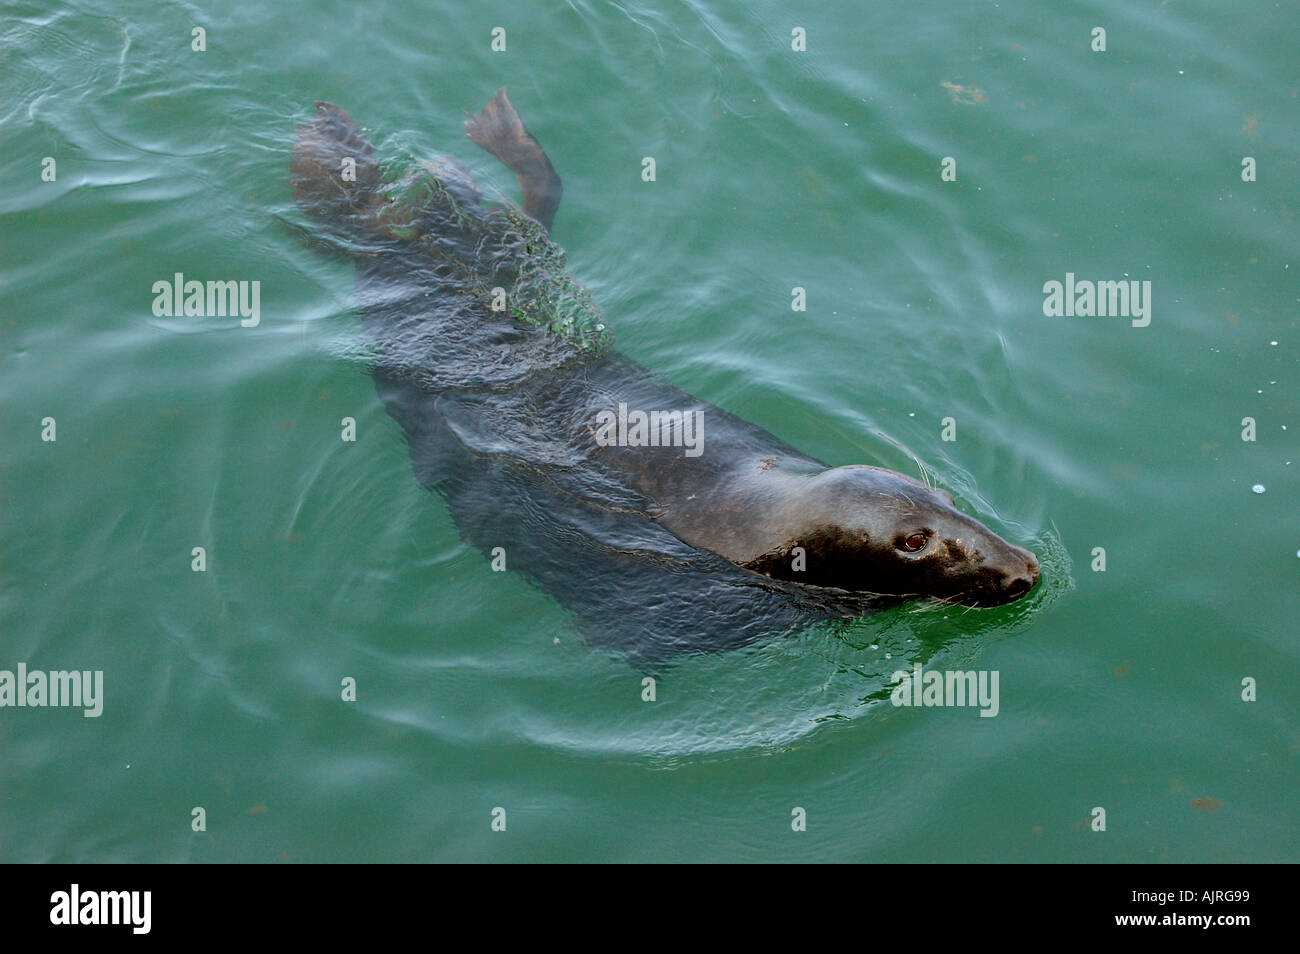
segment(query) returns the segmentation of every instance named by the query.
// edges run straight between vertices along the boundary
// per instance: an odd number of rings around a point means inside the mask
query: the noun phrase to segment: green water
[[[0,708],[0,861],[686,860],[1296,861],[1300,675],[1297,635],[1300,279],[1300,14],[1284,2],[811,4],[399,3],[168,4],[7,2],[0,43],[0,668],[103,670],[103,715],[53,708]],[[504,84],[567,188],[553,234],[607,316],[621,351],[831,464],[876,463],[916,474],[912,454],[973,513],[1044,558],[1044,585],[1015,608],[968,611],[915,606],[718,656],[686,658],[660,674],[655,702],[642,701],[642,673],[583,642],[560,605],[462,543],[441,498],[423,491],[366,371],[348,266],[308,250],[274,216],[291,212],[287,173],[292,128],[319,98],[340,103],[381,143],[461,158],[483,183],[514,195],[513,177],[465,140],[460,121]],[[1001,710],[895,708],[881,695],[891,673],[923,657],[928,667],[998,671]],[[261,319],[154,317],[151,286],[174,275],[261,282]],[[1042,286],[1070,272],[1082,279],[1151,281],[1151,320],[1044,316]],[[1092,27],[1107,28],[1107,52],[1090,50]],[[807,52],[791,50],[791,28],[807,30]],[[357,441],[340,440],[341,418],[356,419]],[[941,181],[943,157],[956,158],[957,181]],[[793,287],[806,288],[807,311],[791,311]],[[1244,156],[1257,160],[1257,182],[1242,182]],[[192,548],[205,547],[207,571],[191,570]],[[191,50],[192,27],[205,28],[207,51]]]

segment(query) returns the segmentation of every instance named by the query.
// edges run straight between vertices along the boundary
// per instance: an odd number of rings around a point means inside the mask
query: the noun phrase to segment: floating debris
[[[954,102],[969,105],[985,105],[988,101],[986,94],[977,87],[951,83],[947,81],[943,81],[939,84],[950,93]]]

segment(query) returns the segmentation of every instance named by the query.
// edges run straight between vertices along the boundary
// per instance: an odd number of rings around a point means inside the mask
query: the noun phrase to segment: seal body
[[[1021,598],[1038,580],[1037,560],[954,507],[951,496],[890,471],[868,466],[829,467],[753,424],[698,399],[612,349],[603,315],[566,269],[564,255],[548,234],[563,191],[557,174],[502,92],[466,126],[470,137],[517,172],[525,209],[487,204],[465,169],[449,161],[409,163],[405,172],[385,172],[360,130],[339,107],[319,103],[314,120],[298,129],[291,174],[298,202],[318,222],[318,240],[349,255],[357,264],[357,293],[380,397],[405,432],[418,479],[445,497],[465,538],[485,550],[503,546],[510,566],[538,583],[624,652],[658,657],[687,648],[726,649],[821,619],[848,616],[910,599],[933,598],[979,607]]]

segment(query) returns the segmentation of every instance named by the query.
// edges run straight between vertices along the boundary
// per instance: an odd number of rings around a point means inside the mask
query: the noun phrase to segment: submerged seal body
[[[317,221],[316,240],[349,256],[357,265],[357,291],[380,397],[404,430],[420,481],[446,498],[465,538],[485,550],[502,545],[512,563],[588,621],[611,621],[624,651],[728,648],[820,618],[849,616],[873,608],[924,597],[984,608],[1024,597],[1039,577],[1036,557],[955,508],[951,495],[891,471],[871,466],[829,467],[750,423],[695,398],[612,349],[602,314],[565,267],[564,254],[548,236],[563,190],[549,160],[501,90],[481,113],[465,122],[469,137],[517,173],[524,209],[487,203],[465,168],[447,159],[382,166],[359,128],[340,107],[318,102],[314,119],[298,128],[290,174],[298,204]]]

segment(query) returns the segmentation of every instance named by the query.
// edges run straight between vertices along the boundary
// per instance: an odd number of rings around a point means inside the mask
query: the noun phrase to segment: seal
[[[951,494],[884,468],[862,465],[832,467],[801,452],[765,430],[681,390],[613,349],[604,316],[565,265],[564,253],[549,236],[564,191],[559,175],[502,90],[465,125],[468,137],[515,173],[523,198],[522,210],[504,199],[494,204],[463,166],[449,159],[380,161],[359,127],[338,106],[318,102],[314,119],[298,127],[290,172],[297,204],[316,222],[315,241],[352,258],[378,393],[405,433],[420,481],[447,498],[464,534],[486,550],[492,538],[525,554],[526,572],[567,604],[578,603],[573,591],[598,585],[571,564],[575,548],[616,577],[628,560],[661,567],[693,561],[727,584],[696,586],[692,597],[727,606],[727,625],[737,626],[746,599],[726,600],[715,589],[749,598],[756,592],[779,593],[780,607],[817,607],[817,616],[843,616],[921,598],[974,607],[996,607],[1023,598],[1040,578],[1037,558],[958,509]],[[644,606],[662,605],[666,584],[657,578]],[[787,629],[809,613],[773,611]]]

